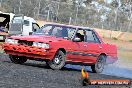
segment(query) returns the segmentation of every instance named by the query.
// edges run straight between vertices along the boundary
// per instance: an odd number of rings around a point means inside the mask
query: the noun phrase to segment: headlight
[[[43,43],[33,42],[33,46],[44,48],[49,49],[49,44]]]
[[[5,42],[8,43],[14,44],[18,44],[18,40],[10,39],[5,39]]]

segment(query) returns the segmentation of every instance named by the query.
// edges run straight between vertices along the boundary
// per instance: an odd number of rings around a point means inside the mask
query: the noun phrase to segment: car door
[[[22,35],[29,35],[29,32],[32,32],[32,25],[30,21],[28,20],[24,20],[23,24],[23,28]]]
[[[74,62],[81,62],[85,61],[86,57],[84,54],[85,52],[84,39],[82,41],[78,42],[74,42],[72,41],[70,46],[72,46],[71,51],[68,56],[68,59],[69,57],[71,61],[72,60]],[[79,33],[83,36],[81,37],[84,37],[84,33],[82,32],[85,30],[81,29],[77,29],[79,30],[76,32],[76,34]],[[74,38],[77,37],[75,34]]]
[[[73,42],[72,40],[75,36],[75,34],[77,30],[76,28],[68,27],[67,26],[68,34],[68,38],[70,39],[68,43],[68,46],[66,46],[67,51],[66,58],[68,59],[65,59],[69,62],[73,62],[77,60],[77,54],[79,47],[79,46],[78,42]]]
[[[84,44],[85,48],[84,53],[85,51],[85,60],[82,60],[86,63],[95,63],[97,58],[100,53],[102,49],[102,46],[96,34],[93,30],[90,30],[86,29],[85,32],[85,40]]]

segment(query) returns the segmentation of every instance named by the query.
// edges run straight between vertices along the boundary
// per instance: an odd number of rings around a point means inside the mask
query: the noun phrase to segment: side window
[[[82,35],[84,35],[84,30],[82,29],[80,29],[76,32],[79,33]]]
[[[40,29],[39,25],[35,23],[34,24],[33,22],[32,27],[33,32],[38,31],[36,30]]]
[[[99,41],[97,37],[93,31],[87,30],[86,29],[86,33],[85,40],[87,42],[92,42],[99,43]]]
[[[29,21],[28,20],[24,20],[24,24],[25,26],[29,26]]]

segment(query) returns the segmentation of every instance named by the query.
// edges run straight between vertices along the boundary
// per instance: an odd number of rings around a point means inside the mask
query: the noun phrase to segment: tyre
[[[22,64],[26,62],[27,60],[27,58],[25,57],[19,56],[9,55],[10,60],[14,63],[17,64]]]
[[[65,54],[61,51],[59,51],[61,50],[57,51],[53,59],[54,60],[49,61],[48,63],[50,67],[51,68],[55,70],[58,70],[64,67],[65,63]]]
[[[91,66],[92,71],[95,73],[101,73],[103,71],[106,61],[106,57],[104,55],[100,55],[97,59],[96,63],[95,64]]]

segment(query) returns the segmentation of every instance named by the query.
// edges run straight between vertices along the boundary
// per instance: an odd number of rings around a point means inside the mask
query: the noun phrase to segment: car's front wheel
[[[49,61],[48,63],[51,68],[57,70],[62,69],[60,68],[64,67],[65,63],[65,54],[60,50],[58,51],[57,51],[53,59],[54,60]]]
[[[10,60],[14,63],[18,64],[22,64],[26,62],[27,60],[27,58],[20,56],[9,55]]]
[[[106,57],[104,55],[100,55],[97,59],[96,63],[95,64],[91,66],[92,71],[95,73],[101,73],[103,71],[106,61]]]

